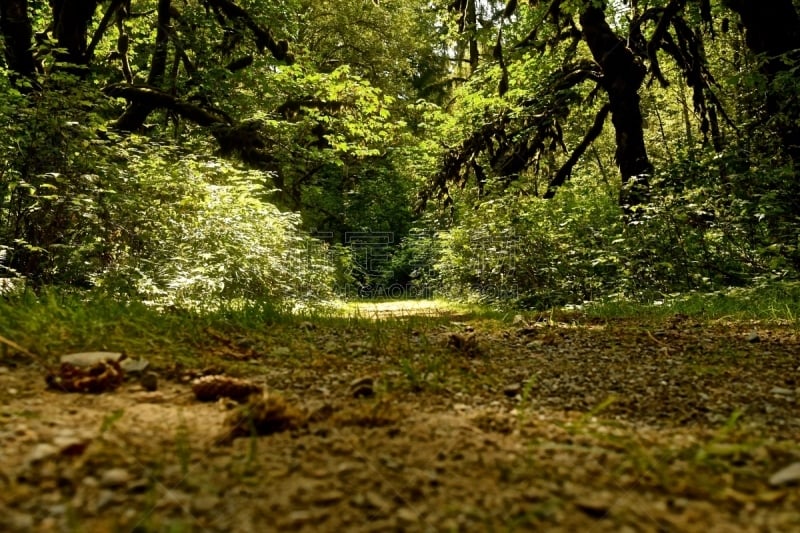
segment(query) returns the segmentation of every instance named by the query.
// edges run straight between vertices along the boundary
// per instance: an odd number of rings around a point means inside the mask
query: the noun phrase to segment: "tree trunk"
[[[764,60],[761,66],[761,71],[771,83],[766,95],[766,110],[770,118],[776,118],[777,132],[781,139],[783,147],[796,166],[800,165],[800,106],[795,95],[787,95],[772,84],[780,74],[791,73],[795,83],[794,87],[800,86],[800,77],[794,64],[800,57],[800,18],[791,0],[775,0],[759,3],[743,0],[728,0],[724,3],[739,15],[745,30],[745,42],[752,53],[763,56]]]
[[[606,21],[604,11],[601,7],[587,7],[580,17],[583,37],[596,61],[602,69],[603,77],[601,83],[608,95],[612,120],[615,129],[616,145],[616,162],[619,168],[622,180],[622,189],[620,195],[620,204],[627,210],[647,201],[649,194],[649,178],[654,170],[647,154],[644,138],[643,123],[638,92],[643,82],[646,70],[626,45],[625,41],[614,33]]]
[[[157,11],[157,25],[155,45],[147,82],[149,88],[161,89],[166,71],[170,21],[171,0],[159,0]],[[135,131],[141,128],[147,118],[154,108],[144,103],[133,101],[128,106],[123,114],[115,123],[115,127],[127,131]]]
[[[473,74],[477,69],[479,61],[479,51],[477,37],[477,10],[476,6],[477,0],[467,0],[465,21],[466,25],[466,32],[468,36],[469,59],[470,69],[470,73]]]
[[[5,56],[8,66],[11,70],[25,77],[32,77],[35,72],[35,64],[32,52],[32,28],[28,13],[27,0],[0,0],[0,30],[3,36]]]
[[[98,4],[97,0],[50,0],[53,13],[54,33],[59,48],[66,49],[66,53],[58,57],[62,61],[77,65],[86,65],[89,60],[87,53],[88,28]]]

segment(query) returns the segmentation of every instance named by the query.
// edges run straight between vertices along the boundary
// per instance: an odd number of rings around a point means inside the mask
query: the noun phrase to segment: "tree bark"
[[[477,10],[476,6],[477,0],[467,0],[465,21],[466,25],[466,31],[468,38],[470,73],[474,73],[478,67],[479,59],[479,52],[477,38]]]
[[[619,168],[622,180],[622,189],[620,195],[620,204],[628,211],[632,208],[647,201],[649,194],[649,179],[652,174],[653,168],[649,160],[644,139],[643,120],[640,108],[640,98],[638,92],[645,78],[646,70],[627,46],[625,40],[616,35],[607,23],[602,7],[589,6],[580,15],[583,36],[596,62],[600,65],[603,75],[600,83],[608,94],[613,125],[615,129],[616,145],[616,162]]]
[[[764,58],[761,70],[771,84],[766,95],[766,110],[770,118],[776,118],[777,132],[781,139],[783,147],[796,166],[800,165],[800,107],[795,94],[788,98],[773,83],[779,75],[790,73],[794,77],[795,87],[800,86],[800,75],[793,64],[800,58],[800,17],[791,0],[775,0],[759,3],[743,0],[726,0],[725,5],[738,14],[745,29],[745,41],[751,52]]]
[[[758,3],[745,0],[728,0],[724,3],[740,16],[743,25],[746,33],[745,37],[746,43],[753,53],[766,55],[766,60],[762,68],[763,72],[771,77],[789,68],[779,56],[800,48],[800,18],[794,7],[792,0],[774,0]]]
[[[35,64],[31,48],[32,42],[32,26],[28,14],[27,0],[0,0],[0,29],[2,33],[5,45],[5,57],[8,65],[11,70],[25,77],[33,77],[35,70]]]
[[[149,73],[148,72],[147,84],[150,88],[161,89],[166,69],[170,24],[170,15],[171,0],[159,0],[157,10],[157,25],[155,45]],[[129,104],[125,111],[115,122],[115,128],[126,131],[135,131],[141,129],[148,116],[156,107],[133,99]]]
[[[54,34],[59,48],[66,49],[66,53],[59,56],[59,60],[76,65],[86,65],[89,61],[87,50],[88,28],[98,4],[98,0],[50,0],[53,14]]]

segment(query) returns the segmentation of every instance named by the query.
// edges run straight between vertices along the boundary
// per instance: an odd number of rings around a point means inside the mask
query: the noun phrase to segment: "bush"
[[[114,241],[111,264],[94,278],[96,283],[109,289],[166,305],[212,305],[216,302],[236,300],[268,300],[285,304],[323,300],[331,298],[335,273],[325,246],[300,229],[300,216],[294,213],[284,213],[258,196],[264,194],[265,175],[258,172],[241,170],[224,161],[201,158],[160,147],[149,147],[132,158],[125,179],[126,193],[117,192],[110,224],[120,229],[120,237]]]
[[[441,292],[446,295],[488,301],[515,301],[521,306],[538,308],[586,302],[614,294],[647,301],[661,299],[666,294],[746,285],[759,275],[777,274],[775,262],[761,245],[775,237],[764,238],[770,227],[746,215],[742,200],[719,194],[721,189],[702,182],[699,175],[695,181],[675,186],[663,177],[655,181],[652,202],[642,207],[633,221],[624,221],[614,194],[588,180],[578,180],[561,189],[554,199],[546,200],[531,196],[507,194],[499,198],[483,201],[471,209],[461,209],[457,214],[457,224],[438,234],[435,266]]]

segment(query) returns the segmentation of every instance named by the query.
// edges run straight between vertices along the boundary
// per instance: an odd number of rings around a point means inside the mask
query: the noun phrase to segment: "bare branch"
[[[543,197],[547,199],[552,198],[555,194],[557,188],[564,184],[571,175],[572,170],[576,164],[595,140],[602,132],[603,126],[610,112],[611,106],[607,102],[600,110],[596,116],[593,124],[586,134],[581,142],[572,153],[568,160],[564,163],[550,183],[546,192]]]

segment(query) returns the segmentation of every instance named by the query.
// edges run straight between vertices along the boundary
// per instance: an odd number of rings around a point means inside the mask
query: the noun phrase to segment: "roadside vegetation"
[[[0,8],[0,531],[512,531],[787,531],[800,529],[800,417],[800,207],[799,3],[781,0],[760,6],[737,0],[572,1],[309,0],[114,0],[85,2],[5,0]]]

